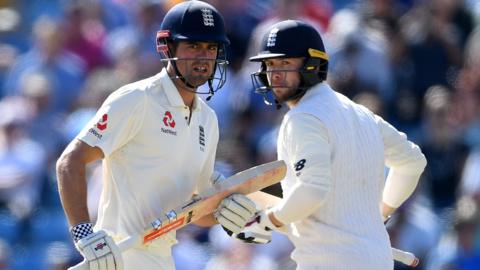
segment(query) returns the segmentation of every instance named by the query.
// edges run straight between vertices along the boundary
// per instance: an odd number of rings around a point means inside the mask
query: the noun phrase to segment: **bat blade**
[[[286,171],[286,164],[282,161],[275,161],[254,167],[238,173],[218,183],[195,198],[181,206],[171,211],[164,217],[159,218],[153,223],[158,224],[157,228],[151,228],[144,233],[143,240],[143,245],[173,230],[177,230],[209,214],[213,213],[224,198],[234,193],[249,194],[277,183],[285,177]]]

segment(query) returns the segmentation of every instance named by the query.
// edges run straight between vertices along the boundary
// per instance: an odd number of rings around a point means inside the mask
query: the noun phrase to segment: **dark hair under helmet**
[[[177,67],[176,61],[181,60],[176,58],[168,45],[170,43],[181,41],[213,42],[218,43],[218,52],[214,72],[208,82],[210,89],[208,93],[211,95],[224,85],[226,78],[226,64],[228,64],[225,53],[226,48],[230,43],[226,34],[223,17],[220,14],[213,6],[205,2],[193,0],[180,3],[171,8],[167,13],[164,18],[159,31],[157,33],[156,42],[157,52],[164,53],[167,57],[163,61],[171,61],[175,69],[177,77],[183,81],[188,86],[193,88],[180,73]],[[212,85],[213,79],[218,79],[218,83],[214,90]],[[218,66],[220,77],[215,78],[215,71]]]
[[[265,60],[276,58],[288,58],[305,57],[305,62],[303,67],[298,70],[301,76],[301,82],[297,92],[291,98],[301,97],[309,88],[318,83],[326,80],[328,65],[328,55],[326,54],[324,45],[320,35],[317,30],[310,25],[304,22],[296,20],[286,20],[277,23],[271,26],[263,38],[261,51],[257,55],[248,59],[253,62],[262,62],[261,68],[258,72],[252,73],[252,80],[256,92],[264,95],[271,90],[267,80]],[[272,104],[266,100],[266,104]]]

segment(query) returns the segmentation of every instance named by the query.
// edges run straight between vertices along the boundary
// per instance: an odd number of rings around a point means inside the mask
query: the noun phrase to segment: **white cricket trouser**
[[[172,248],[177,242],[174,231],[156,239],[146,245],[142,245],[138,247],[129,249],[121,253],[122,254],[124,265],[124,270],[147,270],[151,269],[160,270],[171,270],[175,269],[174,260],[172,256]],[[121,237],[112,237],[118,244],[123,238]]]
[[[160,270],[171,270],[175,269],[174,261],[170,250],[168,250],[168,253],[164,251],[143,249],[131,249],[122,253],[123,257],[124,265],[124,270],[147,270],[151,269]],[[169,246],[168,249],[172,249]]]

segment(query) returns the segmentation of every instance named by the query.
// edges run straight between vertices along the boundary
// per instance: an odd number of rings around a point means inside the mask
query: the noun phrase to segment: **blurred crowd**
[[[480,270],[480,0],[209,0],[225,18],[227,31],[232,44],[228,50],[229,67],[226,85],[208,102],[218,115],[221,133],[215,168],[227,176],[255,165],[276,159],[276,131],[285,110],[265,105],[261,97],[253,93],[250,74],[260,68],[247,60],[258,51],[261,36],[267,27],[278,20],[294,18],[310,22],[321,32],[330,58],[328,81],[333,88],[367,107],[387,120],[420,146],[429,161],[416,192],[397,212],[388,225],[393,246],[413,252],[421,259],[420,270]],[[82,259],[73,246],[57,191],[54,167],[56,159],[69,141],[74,138],[110,93],[123,85],[158,73],[163,66],[155,49],[155,35],[166,11],[181,0],[0,0],[0,269],[65,269]],[[209,229],[190,226],[178,232],[179,244],[173,248],[177,269],[216,269],[245,270],[294,269],[296,265],[288,258],[293,247],[284,236],[275,234],[272,243],[258,246],[246,245],[231,239],[217,226]],[[101,191],[101,163],[90,165],[88,176],[90,215],[95,220],[98,197]],[[410,269],[397,263],[395,269]]]

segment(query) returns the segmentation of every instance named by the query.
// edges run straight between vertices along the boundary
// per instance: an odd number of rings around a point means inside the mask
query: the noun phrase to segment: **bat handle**
[[[138,236],[130,236],[117,243],[118,248],[121,252],[125,252],[127,250],[140,245],[142,241],[142,240],[141,236],[136,235]],[[88,263],[85,259],[82,262],[72,267],[69,267],[68,270],[89,270]]]
[[[392,248],[392,253],[394,260],[398,261],[404,264],[412,267],[416,267],[419,263],[419,259],[412,253],[404,251],[394,248]]]

